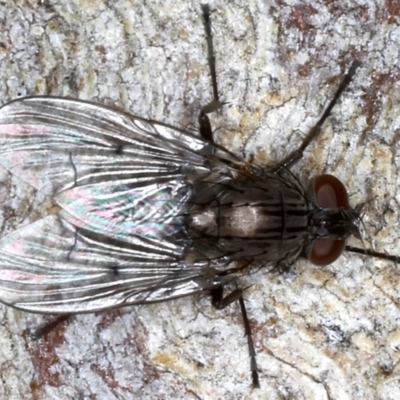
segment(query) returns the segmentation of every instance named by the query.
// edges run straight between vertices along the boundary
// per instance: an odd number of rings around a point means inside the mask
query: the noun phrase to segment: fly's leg
[[[203,107],[200,112],[198,119],[200,130],[202,137],[208,141],[213,142],[212,131],[210,121],[207,115],[208,114],[218,110],[222,107],[224,103],[220,102],[219,98],[217,82],[216,76],[215,59],[213,47],[211,27],[210,12],[208,4],[203,4],[202,6],[203,18],[205,30],[207,44],[208,60],[209,65],[213,91],[213,100],[208,104]]]
[[[211,27],[210,12],[208,4],[204,4],[202,8],[208,52],[208,61],[209,65],[213,91],[213,101],[202,108],[198,119],[200,128],[200,132],[203,138],[213,143],[212,131],[210,121],[207,115],[221,108],[224,103],[219,100],[218,86],[217,83],[214,52],[213,47]],[[222,309],[234,302],[238,301],[241,309],[244,325],[246,337],[247,336],[250,359],[253,388],[260,388],[256,359],[256,355],[252,338],[251,330],[242,294],[243,294],[243,289],[236,289],[224,298],[223,295],[223,287],[211,291],[212,305],[217,309]]]
[[[256,359],[256,355],[250,326],[245,305],[244,300],[241,295],[238,299],[241,310],[245,330],[245,334],[247,338],[248,343],[248,347],[250,359],[250,368],[252,377],[252,381],[253,387],[258,388],[260,387],[259,380],[257,364]]]
[[[375,251],[374,250],[366,249],[362,249],[351,246],[346,246],[345,248],[347,252],[348,251],[359,254],[363,255],[367,255],[373,257],[390,261],[396,264],[400,264],[400,256],[397,256]]]
[[[252,384],[254,388],[260,388],[258,370],[256,360],[256,355],[249,322],[245,305],[243,297],[243,289],[235,289],[225,297],[223,297],[223,287],[220,287],[211,291],[212,305],[217,309],[222,309],[235,301],[239,302],[244,324],[245,334],[247,338],[250,360],[250,367],[252,378]]]
[[[310,131],[303,141],[299,148],[294,151],[287,156],[283,161],[279,163],[276,169],[277,170],[284,168],[289,168],[302,158],[304,151],[315,138],[320,134],[321,128],[325,121],[329,116],[338,99],[351,81],[359,64],[359,61],[354,61],[345,75],[334,96],[330,102],[319,120],[316,124]]]
[[[219,103],[219,98],[217,82],[216,76],[215,59],[214,51],[213,46],[211,26],[210,13],[208,4],[204,4],[206,5],[202,5],[203,19],[205,30],[207,44],[208,58],[209,66],[211,75],[213,92],[214,102]],[[207,112],[213,112],[212,111],[204,111]]]
[[[44,325],[40,327],[34,332],[33,337],[37,340],[42,338],[51,332],[60,325],[61,325],[65,322],[71,318],[72,314],[64,314],[56,317],[54,320],[44,324]]]

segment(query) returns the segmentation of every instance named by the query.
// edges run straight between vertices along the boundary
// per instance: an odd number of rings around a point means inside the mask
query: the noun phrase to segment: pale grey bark
[[[207,298],[187,298],[145,307],[126,308],[102,314],[76,316],[42,340],[32,341],[27,334],[49,319],[0,306],[0,399],[132,399],[176,398],[227,399],[392,399],[399,398],[399,267],[388,262],[352,255],[343,255],[334,265],[321,269],[299,260],[289,275],[258,274],[244,279],[243,286],[252,285],[245,293],[256,346],[262,390],[251,390],[247,350],[239,308],[234,305],[221,312],[212,309]],[[398,193],[400,103],[399,66],[400,33],[398,9],[372,1],[356,2],[251,1],[211,2],[218,79],[222,99],[229,103],[220,114],[211,117],[220,144],[263,165],[282,158],[299,143],[335,90],[344,71],[356,57],[362,65],[318,138],[294,170],[303,179],[320,172],[336,174],[347,186],[353,204],[365,201],[365,246],[400,255]],[[132,0],[83,2],[59,1],[8,1],[0,3],[0,103],[26,95],[57,95],[91,100],[120,107],[136,115],[187,128],[195,127],[199,108],[212,99],[199,2],[144,2]],[[1,186],[3,232],[28,221],[23,218],[31,204],[29,189],[3,172]]]

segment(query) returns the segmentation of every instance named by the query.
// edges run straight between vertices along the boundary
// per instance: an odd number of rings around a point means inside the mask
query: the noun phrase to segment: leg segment
[[[200,112],[198,120],[200,128],[200,132],[203,138],[211,142],[213,141],[211,125],[207,114],[216,111],[222,107],[224,103],[219,102],[219,96],[216,76],[215,59],[213,48],[212,36],[211,27],[210,12],[208,4],[204,4],[206,5],[202,5],[203,16],[207,45],[208,57],[208,61],[209,65],[213,91],[213,98],[212,102],[203,107]]]
[[[322,126],[325,121],[329,116],[333,108],[336,104],[343,91],[344,91],[351,81],[359,64],[358,61],[354,61],[345,75],[334,96],[330,102],[319,120],[304,139],[300,147],[288,155],[283,161],[278,164],[277,170],[284,168],[289,168],[302,158],[304,151],[309,145],[319,134]]]
[[[225,297],[223,297],[223,288],[221,287],[217,289],[214,289],[211,293],[212,301],[212,305],[217,309],[222,309],[237,300],[239,303],[243,319],[245,331],[245,335],[247,336],[249,353],[250,359],[250,367],[252,378],[252,384],[255,389],[260,387],[259,381],[258,370],[256,360],[256,355],[252,338],[251,329],[243,297],[243,289],[236,289],[230,293]]]

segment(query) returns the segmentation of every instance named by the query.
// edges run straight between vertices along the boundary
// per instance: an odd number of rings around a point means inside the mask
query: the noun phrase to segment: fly
[[[143,119],[113,108],[87,102],[62,98],[40,97],[23,98],[7,104],[0,109],[0,162],[10,173],[22,178],[53,201],[59,209],[39,220],[10,233],[0,240],[0,300],[6,304],[28,312],[67,314],[99,311],[121,306],[158,302],[202,292],[210,293],[214,307],[221,308],[239,299],[249,343],[253,386],[259,386],[257,365],[241,288],[223,298],[223,288],[243,275],[265,267],[287,269],[300,257],[307,257],[313,264],[322,266],[334,262],[346,248],[346,239],[351,235],[361,238],[358,226],[363,205],[351,206],[344,185],[334,176],[322,175],[313,179],[307,189],[290,173],[290,167],[301,158],[304,150],[319,133],[322,125],[355,73],[357,62],[353,63],[321,118],[298,149],[276,166],[262,167],[249,163],[214,143],[208,113],[220,108],[212,46],[209,8],[203,7],[214,100],[201,111],[199,119],[201,137],[162,123]],[[347,247],[347,250],[398,261],[398,257]]]

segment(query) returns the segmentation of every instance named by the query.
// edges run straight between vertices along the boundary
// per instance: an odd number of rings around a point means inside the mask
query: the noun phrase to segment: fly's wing
[[[51,215],[8,235],[0,242],[0,261],[1,265],[0,284],[0,298],[3,302],[24,310],[43,313],[72,313],[89,312],[137,303],[147,303],[171,299],[211,288],[212,282],[203,278],[204,273],[210,270],[208,263],[188,265],[181,260],[181,247],[169,248],[158,241],[146,243],[138,237],[138,244],[130,244],[117,241],[76,228],[58,215]],[[215,280],[214,284],[222,283],[229,278],[225,277],[220,280]]]
[[[131,116],[121,111],[92,103],[61,98],[31,97],[9,103],[0,109],[0,144],[1,164],[8,170],[39,190],[53,196],[63,190],[79,185],[84,185],[94,181],[140,175],[143,169],[162,175],[169,176],[171,172],[187,167],[197,171],[204,168],[204,158],[199,154],[208,152],[209,145],[202,140],[176,128]]]
[[[0,110],[0,164],[55,200],[63,208],[60,213],[48,216],[8,235],[0,241],[0,300],[4,302],[28,311],[61,313],[86,312],[129,304],[159,301],[186,295],[222,284],[233,276],[220,277],[211,268],[207,260],[198,259],[189,263],[185,262],[191,245],[183,221],[193,181],[204,179],[222,179],[231,174],[232,166],[226,166],[232,161],[229,153],[214,148],[202,140],[172,127],[134,117],[119,111],[90,103],[56,98],[29,98],[9,103]],[[206,155],[218,150],[221,158]],[[204,273],[215,278],[203,279]]]

